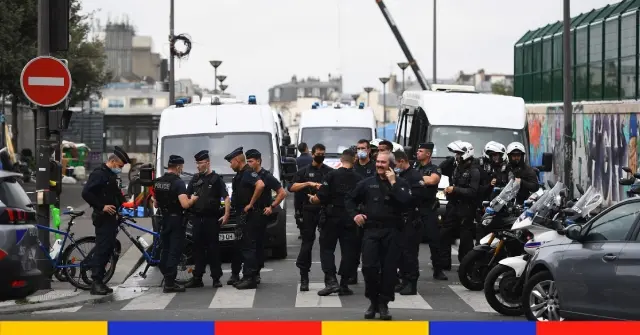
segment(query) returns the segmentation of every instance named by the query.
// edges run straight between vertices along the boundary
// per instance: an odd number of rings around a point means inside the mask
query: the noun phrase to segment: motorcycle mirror
[[[628,167],[621,167],[622,170],[628,173],[632,173],[632,170]]]
[[[633,184],[636,181],[633,179],[626,178],[622,178],[619,180],[619,184],[624,186],[628,186]]]
[[[578,184],[576,184],[576,187],[578,191],[582,196],[585,192],[582,186]]]
[[[639,179],[640,179],[640,173],[634,173],[634,178]]]

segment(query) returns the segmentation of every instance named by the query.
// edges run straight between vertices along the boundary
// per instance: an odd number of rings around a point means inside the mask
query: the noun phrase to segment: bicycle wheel
[[[192,273],[194,269],[193,254],[193,243],[188,237],[185,242],[184,250],[180,261],[178,265],[176,280],[175,280],[177,284],[184,285],[190,283],[193,279]]]
[[[77,240],[75,244],[70,245],[63,251],[62,260],[69,264],[79,264],[79,267],[71,267],[65,268],[68,281],[75,287],[85,290],[90,289],[93,283],[91,276],[91,270],[93,251],[95,244],[95,236],[88,236]],[[117,256],[113,252],[106,266],[106,270],[103,281],[105,284],[114,276],[117,260]],[[73,256],[74,250],[78,256]]]

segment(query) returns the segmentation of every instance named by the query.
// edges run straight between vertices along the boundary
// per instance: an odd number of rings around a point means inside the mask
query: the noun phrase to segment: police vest
[[[180,177],[173,173],[165,173],[163,176],[155,180],[154,185],[155,197],[159,208],[162,210],[163,214],[181,214],[183,210],[178,198],[178,194],[171,188],[174,182],[180,179]]]
[[[237,210],[242,210],[245,206],[249,204],[253,195],[256,186],[242,183],[242,178],[246,170],[252,171],[251,167],[246,164],[243,169],[236,173],[236,177],[235,175],[232,182],[232,193],[233,191],[232,199],[234,206]]]
[[[94,169],[93,173],[100,174],[108,176],[108,180],[106,184],[97,195],[100,199],[102,204],[109,205],[113,205],[117,208],[121,206],[122,202],[120,201],[123,196],[118,184],[118,180],[116,175],[109,170],[105,166],[101,166],[101,167]],[[102,211],[101,207],[98,211]]]
[[[427,199],[431,200],[435,200],[437,198],[438,186],[440,185],[426,185],[424,186],[427,190],[425,197]],[[415,165],[415,169],[421,173],[422,176],[427,171],[434,171],[439,168],[434,164],[430,162],[430,163],[424,166],[421,166],[417,161]],[[430,206],[430,201],[426,204]],[[421,183],[424,184],[424,182]]]
[[[192,186],[193,192],[199,197],[191,209],[194,214],[205,215],[215,216],[220,214],[220,200],[222,196],[215,184],[220,180],[220,176],[213,172],[207,176],[199,174],[194,178]]]

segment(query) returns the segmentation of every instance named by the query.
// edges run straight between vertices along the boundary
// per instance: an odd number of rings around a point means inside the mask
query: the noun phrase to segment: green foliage
[[[22,102],[26,102],[20,87],[20,74],[25,64],[37,55],[37,0],[0,0],[0,7],[0,69],[0,94],[6,94],[18,96]],[[70,96],[71,106],[86,100],[93,94],[99,94],[101,87],[108,82],[110,75],[105,71],[106,59],[103,43],[89,39],[91,14],[81,14],[81,5],[79,0],[71,0],[70,21],[70,32],[71,38],[68,52],[63,52],[52,56],[67,59],[72,77],[72,88]]]
[[[502,82],[500,82],[492,84],[491,89],[492,89],[492,93],[497,94],[504,95],[513,96],[513,89]]]

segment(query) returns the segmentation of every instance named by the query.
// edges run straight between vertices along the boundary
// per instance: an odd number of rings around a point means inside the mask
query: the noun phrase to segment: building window
[[[315,97],[320,97],[320,89],[318,88],[313,88],[312,91],[312,96]]]
[[[123,108],[124,106],[124,101],[120,99],[109,99],[108,102],[108,107],[111,108]]]
[[[106,129],[106,141],[107,147],[113,148],[115,146],[124,146],[124,142],[126,134],[124,127],[112,126]],[[122,148],[125,150],[127,148]]]
[[[281,92],[280,88],[275,88],[273,92],[274,92],[274,98],[276,99],[280,99]]]
[[[305,89],[303,88],[298,88],[297,91],[297,95],[300,99],[300,97],[304,97],[305,95]]]
[[[132,98],[131,97],[129,106],[132,107],[152,107],[153,105],[153,98]]]

